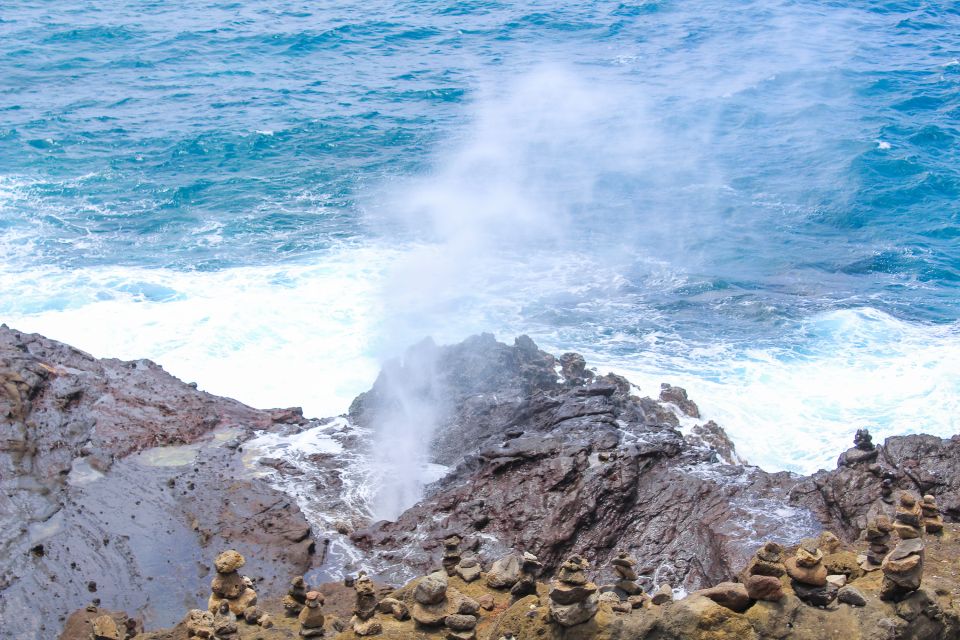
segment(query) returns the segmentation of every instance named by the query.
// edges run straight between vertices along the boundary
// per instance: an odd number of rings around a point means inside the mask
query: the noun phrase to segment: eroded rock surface
[[[389,408],[388,383],[402,379],[406,394],[439,400],[440,418],[434,441],[435,461],[456,466],[450,474],[431,487],[424,499],[393,522],[381,522],[353,533],[355,543],[382,559],[382,566],[406,566],[419,573],[437,564],[440,553],[438,542],[450,530],[464,536],[463,546],[489,562],[515,549],[535,553],[548,571],[555,571],[565,556],[579,552],[595,566],[607,566],[618,548],[626,548],[637,558],[641,584],[668,582],[693,590],[733,578],[735,569],[745,564],[761,540],[794,544],[827,528],[848,542],[861,535],[869,519],[888,509],[897,490],[908,489],[935,496],[941,513],[950,519],[960,514],[960,438],[946,440],[924,435],[891,438],[875,447],[865,429],[859,434],[856,446],[841,457],[839,468],[804,477],[786,473],[769,473],[741,463],[721,427],[710,422],[681,433],[678,413],[698,415],[683,389],[666,385],[660,389],[660,401],[645,396],[619,375],[593,375],[571,354],[563,354],[560,364],[523,336],[510,347],[482,334],[449,348],[426,342],[411,350],[405,362],[388,366],[371,391],[358,397],[351,408],[351,418],[368,425]],[[402,579],[410,575],[397,572],[387,577]]]
[[[246,567],[249,573],[268,583],[308,569],[311,562],[309,527],[293,500],[245,473],[237,450],[223,445],[229,437],[241,441],[257,429],[272,429],[278,421],[299,420],[295,411],[261,412],[233,400],[212,396],[174,378],[150,361],[100,360],[71,347],[36,335],[24,334],[3,326],[0,332],[0,614],[6,634],[23,639],[55,637],[65,624],[67,614],[98,597],[110,609],[142,614],[147,625],[171,624],[182,616],[184,605],[201,606],[212,575],[204,549],[232,547],[257,560]]]

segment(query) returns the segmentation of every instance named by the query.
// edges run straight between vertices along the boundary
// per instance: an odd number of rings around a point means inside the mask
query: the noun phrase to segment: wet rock
[[[559,361],[561,368],[561,375],[567,381],[574,384],[579,384],[585,380],[593,377],[593,373],[586,369],[586,362],[582,355],[575,353],[565,353],[560,356]]]
[[[168,597],[172,590],[199,591],[210,585],[210,575],[156,574],[151,544],[171,549],[169,560],[174,563],[189,563],[199,554],[226,548],[259,554],[252,569],[265,577],[264,587],[279,588],[284,577],[309,567],[308,541],[296,549],[283,533],[307,522],[299,511],[266,508],[284,497],[261,479],[246,475],[237,452],[213,442],[212,431],[267,429],[273,424],[270,414],[192,388],[149,361],[98,359],[61,343],[0,326],[0,415],[6,420],[0,456],[0,614],[7,634],[22,640],[45,640],[58,634],[66,612],[86,606],[90,583],[115,607],[128,611],[143,611],[148,627],[175,625],[185,614],[179,599]],[[154,463],[189,453],[204,461],[195,469]],[[39,544],[28,534],[34,522],[49,523],[48,535],[42,542],[43,554],[29,552]],[[76,589],[50,583],[51,576],[82,576],[84,589]],[[55,587],[59,597],[39,600],[33,595]],[[36,622],[39,618],[47,621],[42,631]]]
[[[676,405],[685,415],[694,418],[700,418],[700,414],[698,406],[691,400],[688,397],[687,391],[681,387],[672,386],[666,383],[662,383],[659,397],[660,401]]]

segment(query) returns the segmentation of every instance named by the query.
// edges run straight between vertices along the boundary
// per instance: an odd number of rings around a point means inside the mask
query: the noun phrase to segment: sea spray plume
[[[394,352],[428,333],[440,339],[454,340],[489,328],[489,317],[518,313],[517,291],[528,287],[536,293],[576,289],[592,279],[594,266],[634,260],[645,251],[634,240],[643,234],[643,244],[653,243],[661,208],[653,203],[701,165],[681,140],[666,140],[652,123],[643,90],[612,71],[550,65],[478,89],[467,129],[437,151],[430,172],[395,187],[371,208],[371,222],[394,230],[398,224],[415,240],[408,254],[396,263],[382,288],[388,329],[382,338],[386,352]],[[671,208],[673,220],[682,215],[681,206]]]
[[[374,438],[371,461],[377,487],[370,507],[375,519],[394,519],[405,509],[419,501],[425,483],[430,479],[425,470],[429,463],[429,446],[440,412],[445,405],[443,385],[436,371],[438,348],[431,339],[425,339],[407,350],[402,360],[397,359],[386,362],[374,386],[375,396],[366,398],[375,409]]]

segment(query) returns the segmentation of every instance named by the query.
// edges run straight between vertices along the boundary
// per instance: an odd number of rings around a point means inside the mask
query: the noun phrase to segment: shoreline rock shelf
[[[36,452],[0,451],[0,501],[40,500],[70,523],[79,511],[89,517],[118,484],[131,485],[124,502],[163,495],[160,512],[174,514],[202,549],[235,547],[252,559],[260,598],[238,569],[217,571],[206,611],[192,610],[175,636],[281,639],[312,628],[341,640],[358,637],[378,623],[385,638],[412,637],[495,638],[648,638],[697,638],[696,625],[706,622],[731,637],[768,639],[787,618],[796,628],[826,630],[822,637],[856,638],[879,626],[896,638],[915,632],[953,640],[958,629],[956,516],[960,515],[960,440],[918,435],[888,438],[879,446],[863,431],[835,470],[804,476],[773,474],[736,463],[731,443],[716,424],[692,438],[679,431],[686,393],[664,386],[662,396],[644,397],[622,376],[589,373],[580,357],[567,356],[558,379],[557,360],[523,336],[510,347],[483,335],[447,348],[425,343],[411,350],[410,361],[429,357],[434,384],[423,384],[416,367],[396,369],[411,390],[445,402],[432,448],[438,462],[451,468],[421,502],[394,521],[358,528],[355,514],[335,515],[352,526],[337,530],[360,548],[378,578],[397,583],[434,568],[436,543],[454,531],[468,544],[444,544],[442,618],[429,625],[411,619],[416,581],[389,594],[371,586],[362,605],[354,582],[349,598],[332,583],[314,586],[286,581],[311,569],[312,534],[292,499],[245,474],[240,450],[256,428],[292,433],[308,423],[294,412],[259,412],[196,392],[148,363],[100,361],[38,336],[0,329],[0,372],[8,380],[6,412],[16,446],[25,432]],[[78,568],[70,568],[70,543],[89,544],[70,526],[37,544],[13,540],[0,596],[5,631],[32,640],[31,620],[48,619],[87,601],[86,584],[95,584],[105,602],[147,615],[145,602],[169,603],[170,576],[144,576],[121,518],[91,538],[98,549],[77,555]],[[193,470],[153,472],[126,456],[151,447],[197,442]],[[764,576],[755,540],[778,539],[789,530],[789,543],[806,536],[799,549],[788,545],[789,576]],[[577,571],[562,571],[574,551],[591,594],[574,603],[586,620],[564,627],[557,598],[577,580]],[[352,405],[349,419],[362,430],[389,402],[383,378]],[[596,588],[585,567],[614,565],[622,548],[631,549],[631,571],[616,571],[620,584]],[[326,595],[321,627],[301,627],[299,618],[312,591]],[[44,575],[67,576],[48,602],[25,598]],[[868,541],[858,547],[877,570],[862,574],[849,542],[866,529]],[[894,549],[878,521],[894,507],[899,542]],[[184,598],[202,597],[208,577],[187,575]],[[216,424],[231,429],[229,443],[220,446],[211,433]],[[142,530],[165,533],[144,516],[145,508],[133,514]],[[651,594],[627,594],[641,584],[670,582]],[[325,468],[314,482],[318,497],[327,490]],[[482,568],[509,548],[517,550],[484,573]],[[728,580],[753,557],[740,585]],[[558,575],[551,586],[535,580],[541,571]],[[323,459],[334,476],[342,464],[333,456]],[[104,567],[123,567],[114,585]],[[364,443],[342,441],[351,455]],[[111,398],[113,415],[106,414],[101,397]],[[171,452],[161,446],[148,452],[163,457]],[[83,561],[102,553],[102,566]],[[839,535],[815,538],[824,527]],[[85,639],[91,634],[93,617],[87,617]],[[292,462],[277,473],[297,472]],[[180,415],[183,406],[201,418]],[[73,439],[68,425],[81,425]]]

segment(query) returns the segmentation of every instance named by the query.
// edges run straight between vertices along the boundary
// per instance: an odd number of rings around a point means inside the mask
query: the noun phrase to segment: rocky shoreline
[[[621,376],[596,374],[576,353],[552,357],[524,336],[508,346],[485,334],[445,348],[426,340],[386,367],[370,391],[356,398],[347,416],[327,421],[306,420],[296,409],[261,411],[198,391],[146,361],[101,360],[41,336],[24,334],[0,327],[0,487],[0,618],[12,638],[88,637],[100,606],[130,615],[131,629],[174,627],[188,610],[206,606],[216,552],[234,548],[248,560],[244,570],[267,608],[287,590],[291,576],[304,576],[349,615],[353,593],[339,582],[366,568],[377,580],[398,585],[442,567],[457,567],[487,579],[495,562],[523,551],[535,559],[521,594],[480,593],[457,571],[447,579],[469,597],[493,596],[496,615],[480,615],[479,638],[498,633],[556,633],[557,607],[569,607],[574,583],[561,581],[558,602],[543,577],[562,574],[579,579],[572,557],[598,585],[628,581],[652,600],[666,583],[672,596],[749,583],[744,572],[767,542],[791,551],[831,530],[839,546],[868,555],[870,529],[881,515],[894,516],[903,492],[932,496],[947,523],[930,557],[949,557],[960,506],[960,440],[920,435],[892,438],[875,447],[862,434],[834,469],[807,476],[767,472],[742,463],[720,426],[699,419],[699,410],[684,390],[666,385],[647,398]],[[396,405],[398,392],[438,408],[430,449],[433,461],[451,470],[394,521],[371,522],[369,509],[346,490],[371,443],[366,436]],[[936,627],[901,616],[895,603],[867,607],[871,614],[837,614],[855,637],[955,638],[955,555],[923,608],[924,621],[936,610]],[[618,613],[608,597],[589,619],[606,621],[587,635],[575,624],[556,637],[687,637],[654,634],[671,615],[713,616],[714,599],[698,594],[653,612],[649,607]],[[332,450],[299,457],[252,457],[250,452],[266,438],[329,438]],[[766,601],[754,599],[748,611],[715,614],[751,628],[753,635],[689,635],[693,637],[780,637],[746,619]],[[533,621],[520,632],[503,628],[521,602]],[[803,628],[818,616],[791,602],[794,629]],[[874,572],[860,578],[867,596],[882,589]],[[413,633],[376,614],[383,633]],[[867,635],[866,620],[886,620],[884,635]],[[415,601],[404,596],[419,583],[410,583],[393,598],[412,611]],[[278,622],[271,638],[285,628],[283,606],[272,613]],[[450,536],[457,536],[457,563],[452,563]],[[166,637],[186,638],[183,624]],[[789,599],[803,591],[786,584]],[[735,629],[717,621],[717,634]]]

